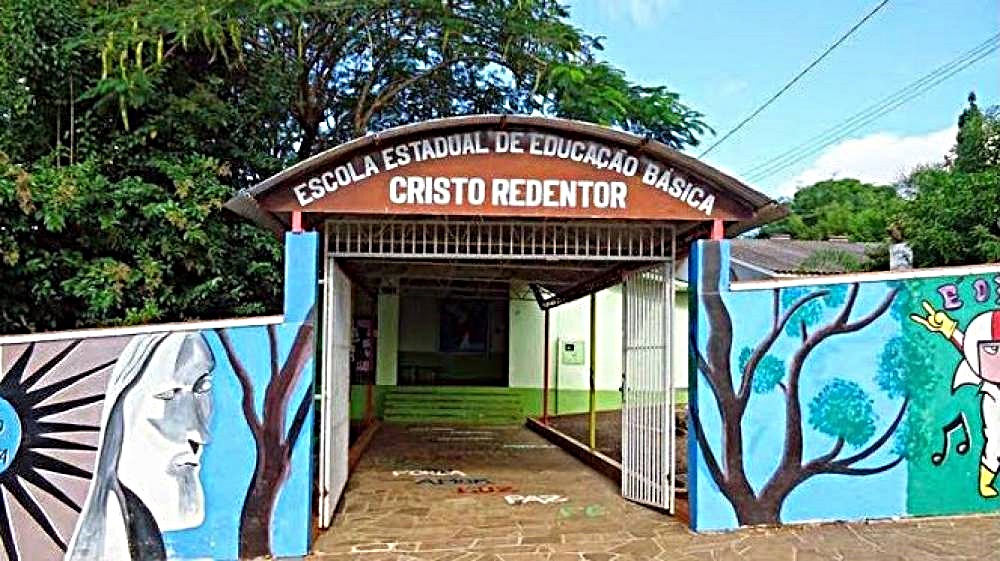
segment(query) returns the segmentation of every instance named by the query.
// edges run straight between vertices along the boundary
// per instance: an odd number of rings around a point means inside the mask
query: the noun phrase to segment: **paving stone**
[[[332,528],[315,539],[313,559],[325,561],[886,561],[1000,561],[1000,516],[942,518],[807,525],[695,534],[678,520],[621,499],[617,486],[555,447],[503,448],[504,443],[544,445],[543,439],[521,427],[490,427],[491,440],[445,440],[446,427],[403,427],[386,425],[352,475]],[[471,479],[488,479],[494,487],[510,486],[517,490],[494,493],[459,493],[460,484],[418,484],[419,477],[392,476],[392,471],[413,469],[459,470]],[[503,497],[507,495],[557,495],[566,499],[548,504],[533,502],[511,506]],[[453,432],[479,429],[454,426]]]

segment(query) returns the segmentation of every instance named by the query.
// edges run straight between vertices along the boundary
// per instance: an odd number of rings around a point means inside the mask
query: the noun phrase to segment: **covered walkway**
[[[1000,540],[1000,521],[995,517],[914,520],[889,523],[832,524],[745,530],[720,534],[693,534],[679,521],[621,499],[617,486],[526,429],[518,427],[387,426],[383,427],[351,478],[333,527],[315,541],[316,560],[402,561],[447,560],[451,561],[716,560],[804,561],[815,560],[887,561],[1000,559],[1000,554],[982,558],[982,551],[995,551]]]

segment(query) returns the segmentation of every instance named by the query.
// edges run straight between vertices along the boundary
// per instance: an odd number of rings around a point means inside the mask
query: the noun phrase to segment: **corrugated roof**
[[[843,252],[862,261],[866,261],[866,250],[876,244],[850,242],[765,239],[732,239],[731,258],[777,273],[788,274],[830,274],[848,272],[850,271],[830,259],[809,259],[820,252],[837,251]]]

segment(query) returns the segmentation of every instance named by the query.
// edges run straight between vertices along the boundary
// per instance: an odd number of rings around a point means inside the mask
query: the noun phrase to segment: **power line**
[[[867,125],[890,113],[899,107],[920,96],[960,72],[1000,49],[1000,34],[997,34],[975,48],[932,72],[839,124],[742,174],[748,181],[756,182],[769,177],[843,139]]]
[[[865,23],[886,5],[890,0],[884,0],[877,5],[827,49],[787,83],[776,93],[753,112],[700,154],[699,158],[703,157],[714,149],[753,119],[782,95],[805,75],[817,65]]]
[[[791,157],[795,157],[796,153],[817,143],[828,139],[857,122],[877,113],[882,109],[927,83],[944,74],[993,45],[1000,37],[1000,32],[975,47],[936,69],[850,117],[846,120],[839,123],[779,154],[744,171],[741,175],[745,177],[753,176]]]

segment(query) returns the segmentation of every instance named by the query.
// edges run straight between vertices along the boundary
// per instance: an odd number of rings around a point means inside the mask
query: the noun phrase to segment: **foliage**
[[[791,336],[798,336],[803,326],[807,327],[817,324],[823,317],[825,309],[835,308],[842,305],[846,296],[847,286],[842,284],[823,287],[824,295],[810,300],[793,313],[785,328],[785,334]],[[801,287],[790,287],[780,290],[780,301],[782,309],[788,309],[797,301],[812,294],[815,290],[810,287],[805,286]]]
[[[1000,168],[992,168],[981,172],[967,173],[942,168],[919,170],[908,179],[917,195],[907,205],[901,219],[907,240],[913,248],[915,265],[919,267],[970,264],[998,261],[1000,255]]]
[[[963,173],[975,173],[1000,166],[1000,122],[996,106],[984,114],[977,105],[975,92],[969,94],[968,100],[969,104],[959,117],[958,122],[958,131],[955,145],[952,152],[952,167],[955,171]]]
[[[867,442],[875,433],[877,416],[874,410],[872,400],[861,386],[850,380],[836,378],[826,385],[821,390],[809,403],[809,424],[822,433],[842,439],[848,444],[857,448]]]
[[[294,0],[251,2],[245,0],[85,2],[70,0],[10,0],[0,5],[0,249],[3,253],[0,274],[0,333],[265,313],[278,306],[280,241],[226,215],[220,205],[238,189],[248,187],[301,159],[364,134],[423,119],[488,112],[535,113],[594,121],[651,136],[678,148],[695,144],[706,129],[699,113],[688,108],[667,88],[634,85],[620,70],[598,60],[601,41],[567,23],[567,8],[555,0],[505,0],[490,2]]]
[[[752,390],[756,393],[762,394],[771,392],[781,383],[785,375],[786,366],[783,361],[771,355],[765,355],[757,366],[756,371],[752,384]],[[741,351],[739,358],[739,369],[741,372],[745,370],[752,351],[749,347],[744,347]]]
[[[810,240],[825,240],[835,236],[847,236],[850,241],[861,242],[877,242],[886,239],[886,229],[904,202],[892,187],[867,184],[852,178],[822,181],[798,190],[789,203],[790,213],[786,218],[763,227],[757,236],[767,238],[780,234],[789,234],[793,239]]]
[[[182,319],[230,314],[261,314],[273,310],[274,295],[280,286],[280,277],[274,265],[280,258],[280,248],[273,237],[229,216],[219,215],[219,206],[231,189],[219,180],[226,169],[210,158],[192,156],[182,161],[157,161],[148,173],[162,177],[162,186],[131,175],[114,181],[101,174],[93,162],[56,167],[43,161],[29,171],[8,162],[0,164],[0,208],[13,209],[0,232],[5,267],[0,268],[0,282],[5,288],[0,323],[7,331],[27,331]]]

